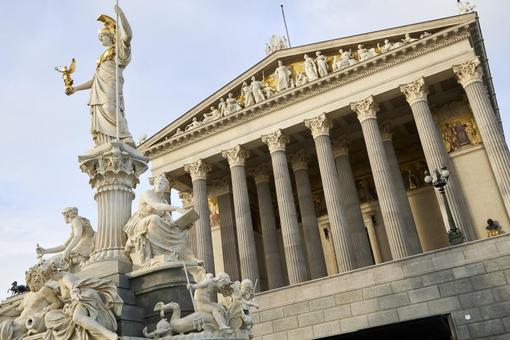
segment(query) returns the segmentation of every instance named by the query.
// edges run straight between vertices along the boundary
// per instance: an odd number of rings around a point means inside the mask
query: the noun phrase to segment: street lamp
[[[445,187],[447,184],[450,173],[445,166],[440,169],[441,170],[435,169],[434,172],[434,176],[431,175],[427,169],[425,172],[425,176],[424,181],[429,184],[431,184],[436,188],[437,188],[442,198],[446,212],[449,226],[448,237],[450,245],[455,245],[463,243],[464,237],[461,231],[456,227],[448,201],[445,192]]]

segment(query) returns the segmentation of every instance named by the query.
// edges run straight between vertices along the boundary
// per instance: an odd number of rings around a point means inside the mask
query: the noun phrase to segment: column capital
[[[193,206],[193,196],[192,192],[186,191],[183,191],[179,192],[179,198],[181,199],[183,207],[186,208]]]
[[[386,120],[380,124],[380,130],[383,143],[384,142],[392,142],[392,126],[390,121]]]
[[[190,174],[192,181],[199,180],[205,180],[207,176],[207,173],[211,171],[211,167],[204,161],[200,159],[195,162],[188,164],[184,166],[184,171]]]
[[[244,166],[245,164],[245,160],[250,156],[249,151],[246,150],[239,145],[237,145],[227,150],[222,151],[222,157],[226,159],[227,159],[228,163],[231,168],[237,166]]]
[[[281,129],[278,129],[272,133],[265,135],[264,134],[261,138],[262,142],[266,144],[268,146],[270,153],[272,153],[278,151],[285,151],[286,146],[289,142],[289,138],[283,134]]]
[[[265,164],[261,164],[255,168],[253,168],[249,170],[249,175],[253,177],[255,181],[256,184],[264,182],[269,182],[270,180],[271,171],[269,166],[268,165],[264,163]]]
[[[350,104],[351,109],[357,114],[357,117],[361,124],[364,120],[372,119],[376,119],[376,115],[378,108],[377,104],[372,95],[364,99]]]
[[[310,129],[312,134],[313,138],[316,138],[320,136],[325,135],[329,136],[329,131],[331,127],[331,121],[327,118],[325,113],[323,113],[313,118],[304,120],[304,123],[306,127]]]
[[[221,179],[212,181],[209,187],[208,188],[208,192],[210,196],[213,196],[218,197],[226,194],[231,192],[231,188],[230,185],[231,185],[229,177],[224,177]]]
[[[483,82],[483,71],[481,65],[480,59],[478,57],[474,57],[466,62],[458,65],[453,65],[453,71],[458,81],[464,88],[468,85],[474,82],[478,81]]]
[[[332,140],[332,145],[333,153],[335,158],[342,156],[348,156],[349,154],[349,147],[350,149],[351,142],[348,138],[344,137],[337,137]]]
[[[428,90],[425,81],[423,77],[422,77],[414,81],[400,86],[400,90],[405,96],[407,102],[411,105],[419,101],[427,101]]]
[[[290,155],[289,160],[292,168],[294,172],[296,172],[300,170],[304,170],[308,169],[308,157],[307,153],[303,150],[302,149]]]

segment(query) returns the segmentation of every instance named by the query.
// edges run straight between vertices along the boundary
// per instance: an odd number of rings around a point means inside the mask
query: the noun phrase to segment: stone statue
[[[196,117],[193,117],[192,122],[188,125],[185,127],[184,131],[188,131],[199,127],[202,126],[202,122],[198,121]]]
[[[340,59],[335,62],[334,60],[333,65],[333,71],[335,72],[355,64],[358,62],[352,57],[351,51],[343,51],[343,49],[339,49]]]
[[[224,98],[220,98],[220,100],[218,104],[218,109],[223,117],[225,114],[226,108],[226,104]]]
[[[242,328],[247,329],[251,329],[254,324],[249,311],[250,307],[259,308],[257,304],[253,302],[254,294],[254,286],[252,281],[248,279],[241,280],[241,282],[237,281],[232,285],[233,291],[231,298],[226,300],[231,300],[227,307],[229,324],[232,328],[237,329]]]
[[[173,136],[177,136],[185,132],[180,128],[177,128]]]
[[[423,32],[420,36],[419,38],[422,39],[426,37],[431,36],[432,34],[428,32]]]
[[[61,253],[51,257],[48,261],[55,264],[60,270],[67,270],[73,272],[79,271],[79,266],[89,258],[93,250],[95,233],[91,225],[89,220],[78,215],[78,209],[75,207],[68,207],[62,211],[66,224],[70,224],[72,229],[71,235],[62,245],[55,247],[46,249],[37,244],[36,251],[38,257],[41,258],[46,254]]]
[[[315,61],[317,65],[317,69],[320,77],[324,77],[328,75],[329,68],[327,62],[327,58],[319,51],[316,52],[316,57]]]
[[[114,19],[106,15],[101,15],[97,20],[103,23],[104,27],[99,32],[99,39],[106,49],[99,57],[97,61],[95,73],[92,79],[82,84],[73,87],[69,87],[65,94],[70,95],[82,90],[91,90],[90,98],[88,104],[90,109],[92,121],[91,131],[95,145],[100,145],[116,138],[117,123],[116,110],[117,112],[116,87],[116,49],[115,42],[116,30],[120,29],[120,36],[118,44],[119,82],[119,110],[118,125],[119,138],[124,142],[134,146],[134,142],[128,129],[127,121],[125,117],[125,112],[122,88],[124,81],[122,73],[129,63],[131,59],[131,46],[132,32],[128,21],[124,13],[119,6],[115,6],[115,11],[118,15],[120,20],[120,25],[117,25]]]
[[[14,308],[17,316],[0,323],[0,340],[7,340],[20,339],[26,336],[33,334],[41,333],[46,331],[44,320],[45,315],[50,311],[62,308],[63,304],[59,296],[58,283],[50,279],[55,275],[57,268],[55,264],[47,261],[43,261],[38,264],[30,268],[26,273],[26,281],[31,291],[24,295],[23,299],[19,305]],[[9,313],[11,311],[3,311],[3,314]]]
[[[15,281],[11,284],[11,288],[9,288],[7,292],[11,292],[11,296],[19,295],[27,292],[30,291],[28,286],[22,285],[18,285],[17,281]]]
[[[299,72],[301,73],[298,73],[296,81],[296,86],[300,86],[305,85],[308,81],[307,77],[306,76],[303,72]]]
[[[359,44],[357,54],[358,52],[358,58],[359,62],[361,62],[373,57],[375,57],[377,54],[375,50],[375,48],[366,49],[362,44]]]
[[[56,309],[48,311],[44,317],[44,322],[47,330],[44,336],[44,340],[101,339],[114,340],[118,339],[118,335],[116,334],[117,326],[116,316],[120,316],[120,309],[123,302],[117,292],[116,286],[110,281],[102,279],[80,279],[73,274],[64,272],[59,272],[55,274],[54,279],[58,281],[60,289],[60,299],[66,303],[62,309]]]
[[[379,43],[377,45],[378,48],[380,49],[381,53],[385,53],[394,48],[392,43],[387,39],[386,40],[385,38],[384,43],[381,47]]]
[[[475,5],[471,5],[469,1],[465,1],[457,0],[457,7],[459,11],[459,14],[464,14],[468,13],[473,12],[476,6]]]
[[[192,252],[187,236],[187,229],[177,226],[174,222],[170,213],[171,211],[175,211],[185,214],[187,210],[168,204],[164,196],[168,189],[169,183],[164,175],[159,175],[154,181],[153,189],[145,191],[140,197],[138,204],[138,209],[128,221],[123,228],[127,235],[128,239],[125,249],[130,256],[134,264],[141,266],[150,266],[153,258],[160,255],[167,255],[173,260],[196,260]]]
[[[228,115],[238,111],[242,109],[241,105],[240,104],[236,98],[234,98],[232,93],[230,93],[229,92],[228,97],[226,100],[226,107],[224,115]]]
[[[243,82],[241,89],[242,94],[244,98],[244,106],[245,108],[254,104],[254,99],[252,94],[251,89],[247,82]]]
[[[265,96],[263,86],[264,86],[263,82],[259,81],[256,80],[255,76],[252,76],[251,79],[250,88],[251,94],[252,94],[255,101],[255,103],[259,103],[265,100]]]
[[[307,78],[310,82],[315,80],[319,78],[318,74],[317,67],[314,60],[306,54],[304,56],[304,71],[307,77]]]
[[[265,83],[263,90],[266,98],[269,98],[273,96],[274,95],[274,91],[272,87],[269,84]]]
[[[288,42],[286,37],[285,36],[281,37],[277,36],[278,35],[273,34],[270,39],[268,43],[264,44],[266,45],[265,49],[266,55],[268,55],[276,51],[281,49],[288,48]]]
[[[409,33],[406,33],[404,37],[404,39],[402,39],[402,42],[405,44],[411,43],[416,41],[419,39],[413,38],[411,37]]]
[[[204,114],[204,118],[202,122],[202,124],[206,124],[213,121],[217,120],[221,118],[221,112],[213,106],[211,106],[210,109],[211,111],[208,113]]]
[[[276,81],[276,91],[281,92],[286,90],[290,88],[292,88],[291,79],[291,71],[289,67],[284,65],[282,61],[280,59],[278,62],[278,66],[275,71],[274,77]],[[266,97],[270,97],[266,93]]]

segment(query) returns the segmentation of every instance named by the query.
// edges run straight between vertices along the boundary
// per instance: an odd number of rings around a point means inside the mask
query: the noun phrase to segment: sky
[[[76,85],[90,79],[93,75],[96,59],[103,50],[96,36],[101,24],[94,20],[102,13],[113,15],[114,1],[96,0],[0,0],[0,137],[3,142],[0,165],[0,299],[4,298],[12,281],[24,282],[24,271],[36,262],[35,246],[51,247],[62,244],[70,233],[70,227],[64,223],[61,211],[66,206],[78,206],[81,215],[90,219],[95,227],[97,218],[96,206],[87,176],[79,170],[77,156],[93,147],[89,131],[88,92],[80,92],[68,97],[64,93],[63,81],[53,67],[66,64],[74,57],[77,61],[77,69],[73,76]],[[284,35],[280,4],[284,4],[291,42],[295,46],[454,15],[457,15],[456,0],[376,0],[355,1],[335,0],[291,1],[277,0],[238,1],[224,0],[119,0],[133,28],[132,61],[124,73],[126,114],[135,141],[143,134],[152,135],[245,70],[265,57],[264,46],[272,34]],[[510,54],[510,27],[505,14],[510,13],[510,2],[506,0],[473,1],[477,7],[507,140],[510,133],[510,90],[508,58]],[[147,171],[136,191],[137,195],[149,187]],[[178,201],[174,193],[173,202]]]

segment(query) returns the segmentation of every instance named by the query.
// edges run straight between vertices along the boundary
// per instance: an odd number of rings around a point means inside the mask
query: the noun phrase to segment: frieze
[[[354,64],[310,83],[305,86],[296,87],[281,93],[277,93],[263,101],[243,109],[187,132],[182,131],[178,134],[171,137],[167,137],[160,143],[145,150],[145,155],[154,157],[162,153],[168,152],[211,135],[242,124],[247,121],[254,119],[262,115],[270,113],[288,105],[308,98],[373,74],[398,64],[465,39],[469,36],[469,23],[460,27],[454,27],[420,39],[407,45],[401,46],[387,53],[382,53],[368,60]]]

